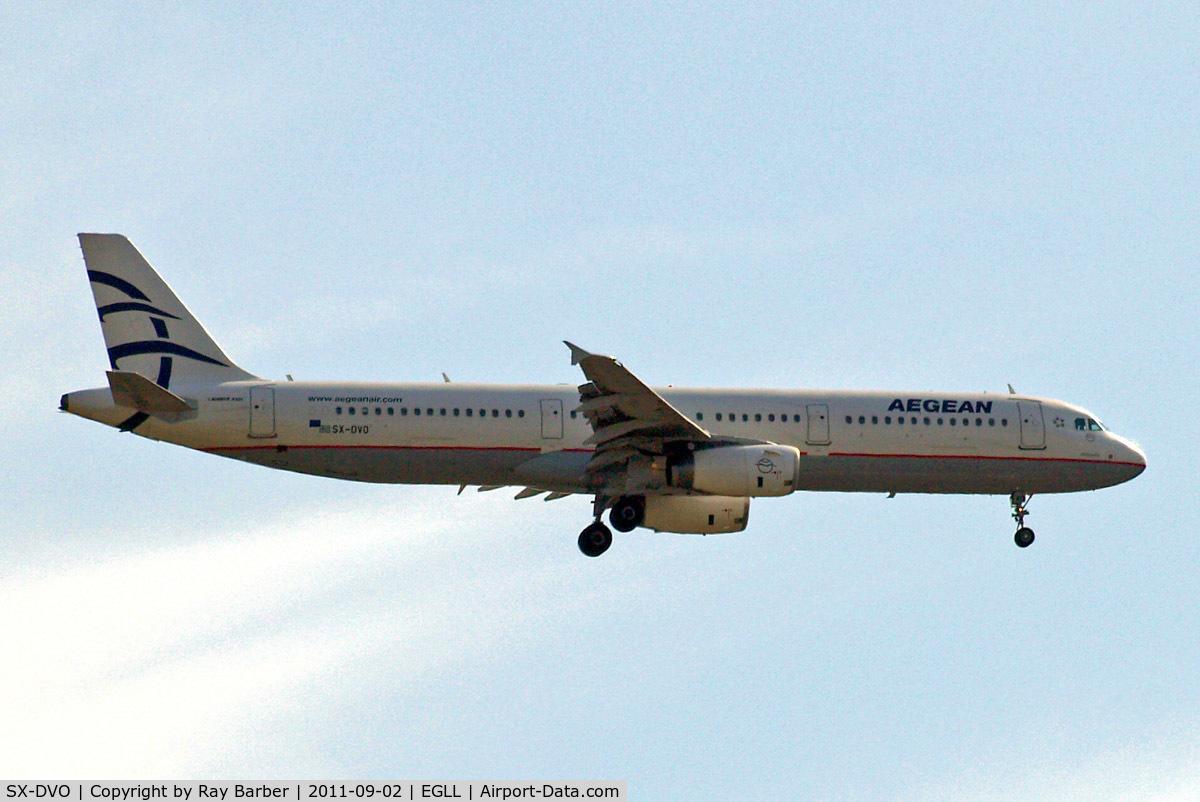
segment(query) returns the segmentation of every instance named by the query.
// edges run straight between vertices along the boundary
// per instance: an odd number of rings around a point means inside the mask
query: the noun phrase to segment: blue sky
[[[263,10],[237,4],[12,4],[1,10],[0,276],[10,291],[0,323],[5,535],[1,540],[0,772],[33,777],[627,780],[633,798],[1200,799],[1200,728],[1195,420],[1200,186],[1200,20],[1193,4],[704,5],[309,4]],[[142,440],[55,412],[61,392],[102,384],[105,361],[75,232],[126,233],[237,361],[261,376],[336,379],[579,382],[561,339],[617,356],[650,384],[1004,391],[1004,386],[1079,403],[1148,451],[1148,472],[1117,489],[1033,500],[1034,548],[1016,550],[1004,498],[810,494],[755,502],[748,532],[720,538],[629,534],[599,561],[581,558],[574,543],[590,507],[439,488],[369,487],[267,471]]]

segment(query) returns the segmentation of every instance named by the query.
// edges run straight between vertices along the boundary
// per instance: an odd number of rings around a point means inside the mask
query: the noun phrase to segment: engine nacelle
[[[747,445],[743,446],[725,446],[694,451],[672,459],[668,464],[668,483],[675,487],[712,494],[737,497],[782,496],[794,492],[798,474],[800,454],[795,447],[778,445]]]
[[[719,496],[667,496],[655,495],[646,497],[643,526],[655,531],[688,534],[712,534],[739,532],[747,528],[750,499]]]

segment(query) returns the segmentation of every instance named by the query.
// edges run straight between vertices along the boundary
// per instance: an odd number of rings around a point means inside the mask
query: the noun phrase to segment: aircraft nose
[[[1144,452],[1140,446],[1132,441],[1122,437],[1117,440],[1118,449],[1117,458],[1122,462],[1134,469],[1133,477],[1143,472],[1147,466],[1147,458]]]

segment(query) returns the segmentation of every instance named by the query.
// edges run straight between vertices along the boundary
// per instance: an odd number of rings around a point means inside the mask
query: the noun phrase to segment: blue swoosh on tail
[[[151,305],[137,302],[120,302],[98,307],[98,312],[102,322],[106,315],[119,312],[130,311],[143,311],[159,315],[163,317],[174,319],[179,319],[178,316],[168,313]]]
[[[138,341],[127,343],[108,349],[110,360],[113,364],[124,357],[148,354],[172,354],[223,367],[229,367],[226,364],[184,346],[168,341],[157,340],[153,341]]]
[[[102,271],[87,270],[89,281],[106,285],[112,287],[137,300],[147,301],[151,300],[146,295],[135,286],[129,282],[116,276]]]

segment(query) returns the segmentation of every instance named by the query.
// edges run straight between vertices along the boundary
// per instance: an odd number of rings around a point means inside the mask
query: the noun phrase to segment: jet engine
[[[799,468],[799,451],[792,446],[765,445],[725,446],[688,452],[668,461],[668,484],[674,487],[716,495],[740,497],[781,496],[794,492]]]
[[[711,534],[740,532],[747,527],[750,499],[719,496],[652,495],[646,497],[644,519],[641,525],[654,531],[687,534]]]

